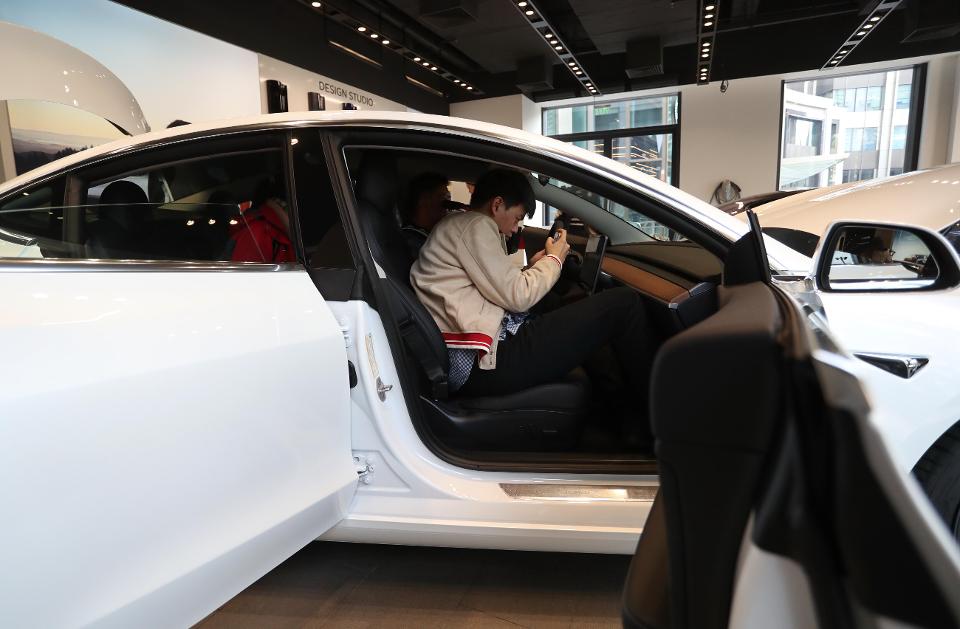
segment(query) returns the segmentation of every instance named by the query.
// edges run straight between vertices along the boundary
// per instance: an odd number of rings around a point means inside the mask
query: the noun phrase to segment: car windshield
[[[551,178],[546,185],[574,195],[596,207],[618,218],[625,223],[631,226],[638,232],[636,242],[648,241],[652,240],[665,242],[672,241],[687,241],[686,237],[674,230],[633,209],[615,202],[603,196],[575,185]]]

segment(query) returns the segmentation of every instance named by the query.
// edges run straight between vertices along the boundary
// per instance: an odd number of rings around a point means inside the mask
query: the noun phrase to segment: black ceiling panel
[[[180,0],[120,0],[120,3],[226,41],[314,71],[426,112],[446,113],[449,103],[476,97],[396,54],[381,50],[344,25],[344,16],[392,29],[390,37],[421,48],[448,71],[472,83],[485,97],[519,93],[517,63],[542,54],[553,64],[552,88],[544,87],[528,95],[539,101],[586,94],[516,7],[517,0],[326,0],[318,10],[305,0],[234,0],[228,4]],[[669,85],[690,84],[696,82],[696,29],[700,0],[534,0],[536,5],[604,94]],[[711,81],[799,71],[817,71],[879,0],[721,0]],[[960,34],[903,43],[911,28],[905,19],[911,3],[925,0],[908,0],[876,28],[840,67],[960,50]],[[627,40],[656,35],[663,44],[663,75],[631,80],[626,77],[625,52]],[[371,51],[380,67],[357,60],[327,43],[333,39]],[[434,93],[413,86],[404,75],[430,86]],[[339,10],[340,22],[324,17],[325,12]]]

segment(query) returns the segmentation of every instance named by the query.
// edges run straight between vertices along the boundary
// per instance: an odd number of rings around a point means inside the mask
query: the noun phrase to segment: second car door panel
[[[0,601],[0,625],[186,626],[194,623],[342,519],[358,484],[351,455],[349,386],[346,351],[340,326],[306,270],[297,263],[267,264],[266,256],[292,257],[289,238],[260,232],[256,260],[232,260],[228,245],[261,217],[261,207],[286,212],[281,148],[290,145],[283,135],[200,139],[179,145],[118,155],[72,173],[68,204],[83,211],[63,212],[64,224],[80,219],[70,230],[52,229],[39,252],[45,260],[0,261],[4,289],[2,389],[1,393],[0,456],[10,471],[0,483],[6,518],[0,591],[29,591],[36,596]],[[127,197],[108,200],[111,186]],[[48,600],[71,601],[69,605],[49,606]]]
[[[356,485],[349,440],[346,356],[339,327],[304,271],[249,273],[160,272],[22,273],[5,277],[5,355],[18,358],[4,362],[2,458],[18,475],[3,479],[7,539],[43,539],[42,549],[31,544],[10,544],[4,553],[7,578],[34,581],[37,600],[4,603],[4,624],[58,625],[67,620],[125,625],[188,625],[212,610],[209,601],[224,601],[338,521]],[[76,608],[54,608],[44,604],[48,596],[76,601]],[[28,523],[50,527],[50,536],[19,530]],[[195,615],[166,615],[190,600]]]

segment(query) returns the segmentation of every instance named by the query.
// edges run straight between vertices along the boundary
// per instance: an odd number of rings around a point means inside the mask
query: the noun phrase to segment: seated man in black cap
[[[416,260],[423,245],[426,241],[428,234],[439,221],[446,216],[450,202],[449,179],[440,173],[428,172],[417,176],[409,183],[406,198],[401,210],[402,230],[411,261]]]

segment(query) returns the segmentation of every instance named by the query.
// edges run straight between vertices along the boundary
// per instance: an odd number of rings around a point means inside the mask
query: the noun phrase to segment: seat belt
[[[430,384],[432,397],[437,400],[446,400],[449,394],[447,376],[428,346],[419,329],[413,322],[412,317],[405,317],[399,325],[402,338],[405,344],[423,368]]]

